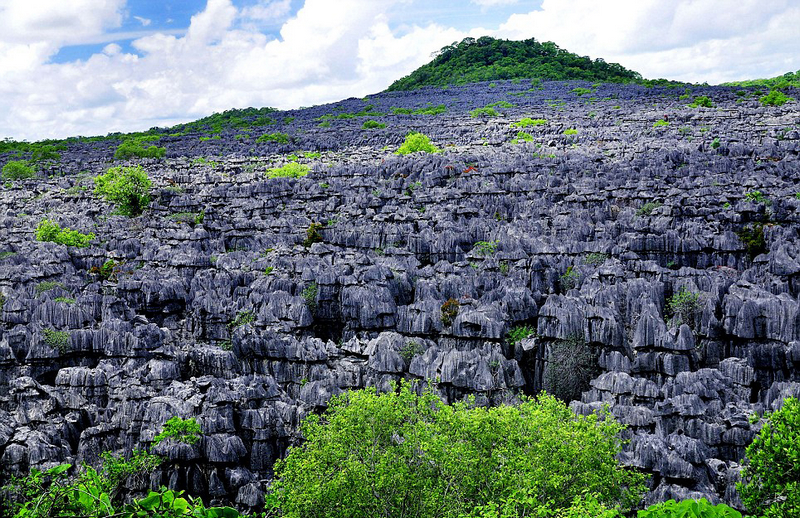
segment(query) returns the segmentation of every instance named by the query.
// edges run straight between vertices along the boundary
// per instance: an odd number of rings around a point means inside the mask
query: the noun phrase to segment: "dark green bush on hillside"
[[[291,449],[285,460],[277,461],[274,493],[285,518],[346,517],[350,518],[399,517],[459,518],[501,516],[542,516],[556,510],[593,507],[597,516],[618,505],[624,510],[639,501],[644,475],[621,467],[614,458],[621,448],[618,434],[622,428],[610,415],[578,416],[551,396],[542,395],[536,399],[524,399],[518,406],[476,407],[472,401],[446,405],[429,389],[417,396],[416,387],[402,384],[396,390],[378,395],[373,388],[350,392],[333,398],[323,416],[311,415],[301,424],[306,443]]]
[[[46,242],[53,242],[68,246],[83,247],[87,247],[95,237],[94,233],[84,234],[78,231],[67,228],[61,228],[57,222],[48,219],[44,219],[37,225],[36,232],[36,240]]]
[[[421,133],[412,133],[406,136],[404,143],[400,146],[396,152],[396,154],[404,155],[416,152],[420,152],[435,153],[439,152],[439,149],[431,143],[429,137]]]
[[[746,451],[745,467],[742,473],[743,482],[737,485],[742,500],[752,514],[765,518],[800,517],[800,401],[795,398],[788,398],[783,401],[781,409],[769,415],[760,432]]]
[[[111,167],[106,174],[95,177],[95,194],[100,195],[108,201],[118,205],[120,214],[128,216],[139,216],[150,203],[149,191],[152,183],[141,166],[133,167]]]

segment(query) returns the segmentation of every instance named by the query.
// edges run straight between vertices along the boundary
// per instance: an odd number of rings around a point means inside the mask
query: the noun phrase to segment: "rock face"
[[[0,459],[4,477],[64,462],[97,462],[100,451],[148,447],[169,417],[196,417],[205,435],[195,446],[163,442],[155,451],[171,459],[150,481],[252,509],[261,505],[275,463],[299,437],[300,420],[343,391],[372,385],[384,390],[401,377],[428,381],[450,402],[474,393],[486,405],[544,389],[577,390],[572,409],[583,414],[606,407],[628,427],[622,461],[652,474],[650,501],[699,495],[740,505],[734,488],[744,450],[759,428],[750,417],[778,408],[783,398],[800,395],[800,266],[798,181],[800,170],[797,104],[768,109],[728,88],[696,88],[693,95],[710,95],[716,108],[687,108],[676,90],[600,84],[589,101],[570,91],[583,83],[546,83],[539,90],[524,82],[383,95],[291,112],[270,131],[285,131],[293,138],[289,144],[263,143],[225,131],[219,140],[198,140],[199,134],[163,138],[167,160],[141,162],[154,182],[153,203],[141,218],[124,218],[91,194],[91,178],[107,168],[115,143],[75,143],[44,178],[4,186],[0,194]],[[363,111],[368,101],[374,112],[446,104],[444,115],[384,115],[387,129],[361,130],[362,118],[331,119],[330,127],[319,127],[321,115]],[[45,217],[97,237],[88,249],[35,241],[34,228]],[[425,132],[445,153],[398,156],[390,153],[410,130]],[[267,179],[264,170],[285,163],[290,152],[313,170],[307,177]],[[515,104],[493,119],[470,118],[468,110],[503,99]],[[91,271],[110,259],[118,263],[109,279]],[[537,332],[514,341],[507,334],[523,325]],[[306,242],[311,223],[322,223],[319,242]],[[538,126],[511,126],[525,116],[548,121]]]

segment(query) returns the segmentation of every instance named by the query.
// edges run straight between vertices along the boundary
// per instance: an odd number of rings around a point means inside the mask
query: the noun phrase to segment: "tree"
[[[737,487],[743,502],[751,513],[767,518],[790,517],[800,516],[800,401],[795,398],[788,398],[783,401],[781,409],[769,415],[760,432],[746,451],[746,465],[742,472],[742,481]]]
[[[618,506],[624,510],[639,501],[644,476],[620,466],[614,458],[621,446],[618,434],[622,428],[609,414],[577,416],[556,399],[545,394],[535,399],[524,398],[518,406],[476,407],[473,399],[447,406],[429,389],[416,394],[414,386],[403,382],[392,392],[379,394],[373,388],[350,392],[333,398],[323,416],[311,415],[300,426],[306,442],[290,450],[286,458],[276,464],[276,478],[272,488],[285,518],[296,517],[486,517],[506,515],[521,516],[544,510],[565,510],[585,502],[609,511]]]
[[[152,183],[141,166],[134,167],[111,167],[106,174],[95,177],[95,193],[102,196],[109,201],[119,205],[119,213],[128,216],[138,216],[150,203],[149,191]]]

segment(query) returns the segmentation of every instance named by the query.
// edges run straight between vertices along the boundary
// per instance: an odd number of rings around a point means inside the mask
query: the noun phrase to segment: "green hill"
[[[641,82],[643,77],[638,73],[627,69],[616,63],[608,63],[601,59],[592,59],[572,53],[560,48],[553,42],[541,43],[532,38],[524,41],[515,41],[483,37],[477,39],[468,38],[441,49],[433,60],[407,76],[392,83],[386,91],[412,90],[424,86],[442,86],[483,81],[531,78],[546,80],[582,80],[612,82]]]
[[[765,88],[782,90],[788,88],[800,88],[800,71],[795,72],[789,72],[783,75],[771,78],[740,81],[724,83],[721,86],[755,87],[760,87]]]

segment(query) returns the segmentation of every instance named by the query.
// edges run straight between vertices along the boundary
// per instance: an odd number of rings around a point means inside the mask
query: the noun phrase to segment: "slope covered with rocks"
[[[738,464],[759,426],[756,418],[800,390],[800,194],[800,114],[796,103],[764,108],[750,91],[696,86],[689,100],[683,90],[580,83],[531,84],[525,81],[385,94],[273,115],[273,125],[161,137],[167,158],[139,160],[154,183],[151,205],[140,218],[113,215],[114,208],[92,194],[92,179],[112,165],[116,141],[76,141],[36,179],[6,183],[0,191],[0,460],[4,477],[64,462],[96,462],[99,452],[147,447],[170,416],[196,417],[205,435],[195,446],[163,441],[153,451],[171,459],[150,481],[253,509],[262,504],[274,461],[300,440],[297,429],[303,415],[323,408],[333,393],[366,386],[386,387],[399,378],[427,380],[450,402],[474,393],[480,402],[498,403],[546,389],[570,400],[578,413],[607,407],[628,429],[623,462],[652,474],[650,501],[699,495],[734,503]],[[43,218],[97,236],[86,249],[36,241],[34,228]],[[392,154],[411,130],[425,132],[443,153],[400,156]],[[309,165],[311,173],[301,178],[267,178],[265,171],[291,161]],[[496,116],[471,116],[469,111],[499,102]],[[712,98],[712,108],[686,106],[701,94]],[[447,110],[435,115],[402,113],[441,105]],[[260,134],[282,134],[289,138],[258,142]],[[363,129],[366,120],[386,124],[386,128]],[[525,118],[544,122],[513,126]]]

